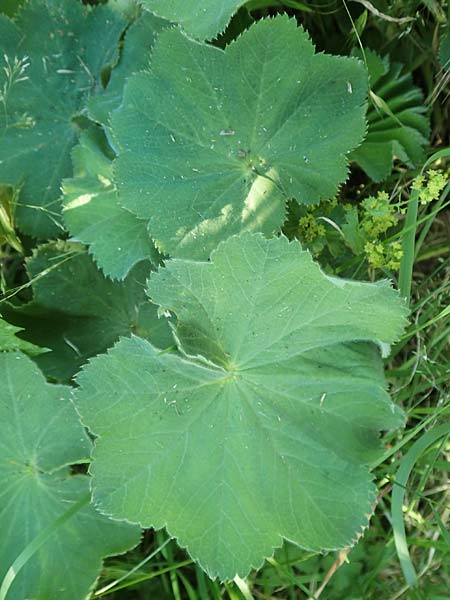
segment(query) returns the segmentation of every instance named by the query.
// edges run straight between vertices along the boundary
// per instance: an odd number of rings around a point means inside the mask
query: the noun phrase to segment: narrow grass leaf
[[[446,423],[435,427],[424,434],[414,443],[402,459],[400,466],[397,472],[394,486],[392,494],[392,524],[394,535],[394,539],[398,557],[407,585],[414,588],[417,584],[417,574],[413,564],[409,553],[403,514],[403,508],[407,482],[411,472],[415,464],[426,448],[437,441],[441,437],[450,433],[450,424]]]

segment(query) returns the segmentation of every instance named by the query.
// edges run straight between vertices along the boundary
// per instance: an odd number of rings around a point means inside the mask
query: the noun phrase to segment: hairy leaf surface
[[[244,5],[247,0],[209,0],[206,2],[199,2],[196,0],[140,0],[143,5],[154,14],[180,24],[189,35],[200,40],[209,40],[215,37],[225,29],[229,21],[238,8]]]
[[[398,63],[391,64],[387,56],[382,58],[372,51],[366,50],[366,55],[372,94],[368,114],[368,133],[362,145],[353,152],[352,157],[374,181],[381,181],[391,174],[394,156],[411,167],[421,164],[425,159],[425,150],[430,132],[429,121],[421,90],[413,84],[412,76],[405,71],[404,66]]]
[[[53,351],[36,357],[36,361],[46,375],[60,382],[68,381],[88,358],[104,351],[115,343],[120,336],[128,335],[133,332],[152,340],[155,345],[163,348],[174,343],[166,321],[157,317],[157,309],[148,299],[145,292],[145,282],[150,273],[149,265],[144,263],[134,268],[123,283],[113,282],[102,275],[80,244],[57,242],[40,246],[26,266],[33,284],[33,300],[22,307],[13,307],[2,306],[2,312],[9,321],[26,329],[19,335],[29,341]]]
[[[262,235],[245,234],[222,243],[207,262],[172,260],[150,280],[150,296],[167,311],[176,315],[179,353],[161,353],[145,340],[134,337],[120,341],[108,354],[94,358],[79,376],[76,402],[85,424],[98,436],[92,466],[94,497],[105,513],[157,528],[165,527],[211,575],[224,579],[246,574],[286,539],[313,550],[334,549],[352,545],[367,524],[376,492],[367,465],[380,453],[379,431],[402,425],[402,414],[387,395],[378,345],[389,344],[400,335],[405,321],[405,309],[388,283],[371,284],[334,279],[323,274],[307,252],[284,238],[265,240]]]
[[[0,416],[2,424],[2,434],[0,444],[0,478],[2,482],[0,497],[0,525],[2,533],[2,542],[0,546],[0,582],[11,564],[39,533],[49,527],[73,505],[89,494],[88,477],[82,475],[72,476],[68,466],[75,463],[86,462],[89,458],[91,445],[70,401],[70,388],[48,384],[34,363],[20,352],[0,353]],[[8,595],[13,600],[28,598],[35,600],[47,600],[51,599],[78,600],[86,597],[100,571],[102,557],[124,552],[138,543],[140,535],[139,527],[112,521],[96,512],[90,504],[83,508],[63,524],[57,527],[48,539],[17,574]]]
[[[347,173],[346,153],[357,146],[364,133],[364,102],[366,91],[366,74],[358,60],[314,53],[314,48],[306,33],[286,16],[259,21],[224,50],[192,41],[176,30],[162,31],[155,44],[149,72],[134,75],[127,84],[122,105],[112,116],[113,133],[120,151],[115,171],[121,204],[148,221],[149,233],[161,251],[173,256],[204,258],[222,240],[243,230],[260,231],[268,235],[278,230],[284,220],[286,199],[293,197],[300,203],[314,203],[334,195]]]
[[[75,120],[84,108],[88,97],[102,90],[101,77],[103,69],[117,60],[118,40],[127,23],[119,11],[106,7],[88,8],[74,0],[29,0],[19,12],[14,23],[0,14],[0,183],[21,186],[21,192],[16,214],[20,229],[27,234],[40,238],[55,236],[60,230],[60,186],[62,178],[71,175],[70,152],[77,139],[78,127]]]
[[[92,128],[81,135],[79,145],[74,148],[72,155],[74,170],[74,177],[63,181],[63,218],[73,240],[89,245],[89,250],[97,264],[106,275],[114,279],[124,279],[135,264],[147,259],[157,265],[160,261],[160,257],[147,231],[146,222],[138,218],[119,204],[115,185],[113,181],[111,151],[102,130]]]

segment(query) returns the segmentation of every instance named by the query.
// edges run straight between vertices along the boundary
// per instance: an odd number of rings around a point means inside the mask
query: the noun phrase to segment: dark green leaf
[[[26,340],[53,351],[36,357],[36,361],[47,376],[62,382],[68,381],[90,357],[103,352],[121,337],[134,333],[153,340],[154,344],[164,348],[174,342],[165,320],[158,319],[156,308],[148,299],[145,292],[145,281],[150,272],[149,263],[136,266],[122,283],[113,282],[102,275],[95,266],[83,247],[78,244],[58,242],[40,246],[26,266],[33,283],[34,300],[23,306],[14,308],[3,305],[2,312],[11,322],[26,329],[20,335]]]
[[[78,127],[76,119],[85,108],[88,98],[102,90],[101,80],[103,68],[116,62],[118,41],[127,23],[121,13],[106,6],[91,8],[73,0],[30,0],[18,14],[15,23],[0,14],[0,183],[20,186],[21,192],[16,214],[19,227],[25,233],[40,238],[57,235],[61,228],[59,196],[61,180],[71,174],[70,152],[77,139]]]
[[[119,62],[112,71],[106,90],[101,94],[92,97],[88,103],[89,114],[91,118],[106,126],[109,122],[109,117],[111,112],[120,106],[122,100],[123,90],[126,80],[133,74],[148,68],[150,57],[150,52],[157,36],[168,23],[148,13],[144,13],[128,30],[124,40]]]
[[[407,73],[402,65],[396,63],[390,64],[388,57],[382,58],[370,50],[365,50],[371,86],[371,102],[368,113],[368,132],[363,144],[350,155],[374,181],[381,181],[390,175],[395,157],[411,167],[419,165],[425,160],[425,149],[430,134],[429,121],[421,90],[413,84],[411,75]]]
[[[41,354],[47,351],[45,348],[41,348],[19,338],[16,334],[21,332],[22,329],[15,326],[0,318],[0,352],[11,351],[21,351],[31,356]]]
[[[33,362],[21,353],[0,353],[0,379],[2,383],[0,398],[0,416],[2,424],[2,436],[0,444],[0,478],[3,486],[0,495],[0,525],[2,533],[2,542],[0,546],[0,582],[14,561],[37,536],[89,492],[89,479],[83,475],[71,475],[68,465],[88,461],[91,445],[70,401],[70,388],[48,384]],[[137,544],[140,536],[139,528],[111,520],[101,515],[90,505],[83,508],[53,532],[47,540],[16,575],[8,595],[11,600],[30,598],[34,600],[79,600],[86,597],[100,571],[102,557],[123,552]]]

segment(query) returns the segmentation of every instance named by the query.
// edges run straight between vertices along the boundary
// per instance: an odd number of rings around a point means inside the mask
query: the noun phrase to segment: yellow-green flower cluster
[[[317,222],[317,220],[312,213],[308,213],[300,218],[298,225],[298,229],[300,237],[308,243],[312,242],[318,238],[325,235],[325,228],[323,224]]]
[[[310,208],[299,218],[297,234],[303,244],[316,256],[326,249],[333,257],[337,256],[344,244],[356,255],[364,254],[370,269],[386,269],[394,271],[399,269],[402,252],[401,242],[397,241],[386,241],[389,230],[397,224],[399,212],[397,204],[391,204],[389,195],[385,191],[380,191],[375,195],[367,197],[359,205],[343,204],[343,211],[333,213],[333,209],[337,207],[337,201],[322,203]],[[331,225],[335,223],[336,227],[326,227],[324,220]],[[336,234],[337,230],[341,235]]]
[[[379,238],[397,223],[397,214],[395,208],[390,202],[390,198],[386,192],[380,191],[376,196],[372,196],[366,199],[362,203],[362,208],[363,212],[361,225],[366,241],[364,249],[369,266],[373,269],[377,269],[386,268],[390,270],[397,270],[400,265],[400,261],[403,253],[400,241],[387,242]]]
[[[388,243],[384,243],[379,240],[374,240],[376,241],[366,243],[364,248],[367,260],[371,268],[376,269],[386,268],[390,270],[398,270],[400,266],[400,261],[403,255],[400,241],[395,241]]]
[[[390,203],[388,193],[381,191],[375,196],[370,196],[362,202],[363,212],[363,218],[361,224],[364,232],[368,237],[373,239],[377,238],[380,234],[385,233],[388,229],[396,224],[397,220],[394,209]]]
[[[412,184],[412,189],[419,191],[419,200],[422,205],[425,205],[438,199],[440,194],[448,182],[449,180],[448,175],[439,170],[432,169],[428,170],[426,175],[420,175],[415,178]]]

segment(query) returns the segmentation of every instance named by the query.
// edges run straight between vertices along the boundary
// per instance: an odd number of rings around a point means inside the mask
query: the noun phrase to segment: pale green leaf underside
[[[16,214],[19,227],[25,233],[40,238],[55,236],[61,229],[60,205],[59,201],[61,179],[71,174],[70,152],[77,139],[77,127],[73,120],[84,108],[88,97],[102,90],[100,80],[103,67],[113,64],[117,59],[118,40],[127,23],[119,12],[108,7],[87,8],[72,0],[30,0],[18,14],[15,23],[0,15],[0,90],[7,86],[5,101],[0,103],[0,183],[20,186],[21,192]],[[5,55],[12,66],[15,58],[29,64],[10,87],[7,83]]]
[[[247,0],[211,0],[199,2],[198,0],[140,0],[143,6],[155,14],[161,17],[180,24],[188,35],[200,40],[210,40],[214,38],[225,29],[232,16],[239,8],[245,4]]]
[[[137,264],[123,282],[115,282],[108,279],[99,271],[81,244],[57,242],[40,246],[27,264],[27,270],[33,282],[33,301],[20,307],[1,306],[4,316],[14,324],[23,327],[20,337],[51,350],[35,359],[46,375],[60,382],[68,381],[90,357],[107,350],[121,337],[133,332],[151,340],[157,346],[164,348],[173,343],[167,323],[158,317],[156,306],[149,302],[145,290],[145,282],[150,273],[149,263]]]
[[[136,74],[127,82],[122,106],[112,114],[112,129],[119,151],[115,172],[121,203],[138,216],[148,220],[149,233],[160,250],[173,256],[205,259],[220,241],[243,230],[259,231],[269,236],[279,229],[284,219],[286,199],[293,197],[300,203],[314,203],[333,196],[347,174],[346,153],[357,146],[364,134],[366,79],[363,67],[357,60],[314,53],[314,48],[307,35],[294,21],[283,16],[259,21],[224,50],[192,41],[176,30],[162,31],[155,44],[149,72]]]
[[[0,495],[0,526],[2,533],[2,542],[0,546],[0,582],[14,560],[41,531],[49,526],[71,506],[89,492],[88,478],[84,476],[71,476],[67,465],[87,461],[90,453],[90,443],[70,401],[70,388],[48,384],[33,362],[21,353],[0,353],[0,417],[2,424],[2,434],[0,444],[0,477],[2,484]],[[95,511],[92,506],[87,506],[57,529],[17,575],[8,594],[10,600],[22,600],[26,598],[45,600],[56,598],[63,600],[79,600],[86,597],[100,571],[102,557],[123,552],[139,542],[139,528],[111,521]]]
[[[332,279],[324,275],[306,252],[284,238],[266,240],[260,235],[248,234],[228,239],[214,252],[210,263],[173,260],[150,280],[150,296],[164,308],[177,316],[178,354],[161,353],[145,340],[134,337],[120,341],[108,354],[93,359],[79,376],[76,403],[86,425],[98,436],[91,467],[95,499],[106,513],[148,526],[167,528],[211,576],[224,579],[246,574],[285,539],[314,550],[341,548],[352,544],[367,522],[376,493],[367,466],[380,453],[378,431],[402,425],[402,412],[391,403],[385,384],[379,352],[374,343],[390,343],[401,333],[406,311],[388,284],[367,284]]]
[[[357,162],[374,181],[381,181],[391,174],[394,157],[412,167],[421,164],[425,159],[425,149],[430,134],[429,117],[426,113],[421,90],[413,84],[411,74],[405,73],[402,65],[395,63],[391,65],[387,56],[382,58],[372,51],[366,49],[371,88],[375,96],[368,111],[368,131],[364,142],[352,153],[351,158]]]
[[[146,259],[155,264],[159,263],[160,257],[147,231],[146,222],[138,218],[119,204],[113,178],[111,159],[108,155],[107,143],[101,130],[92,128],[81,135],[79,145],[74,148],[72,155],[74,167],[74,177],[63,181],[63,216],[65,224],[73,239],[89,246],[89,250],[100,269],[110,278],[123,280],[134,265]]]

